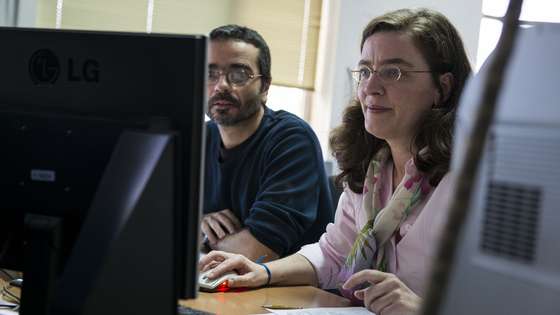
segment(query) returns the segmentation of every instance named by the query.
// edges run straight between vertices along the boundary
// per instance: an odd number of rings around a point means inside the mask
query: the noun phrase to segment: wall
[[[0,26],[10,26],[27,27],[31,27],[35,26],[36,2],[38,0],[0,0]]]
[[[446,15],[457,28],[463,39],[472,64],[474,65],[476,55],[481,12],[482,0],[465,1],[461,0],[424,0],[420,1],[402,0],[383,1],[379,0],[327,0],[324,6],[322,26],[321,42],[319,47],[321,56],[319,68],[321,69],[317,76],[314,106],[311,117],[311,122],[319,137],[323,147],[324,158],[331,159],[327,147],[329,131],[340,123],[343,110],[351,97],[352,89],[352,81],[348,71],[355,67],[360,55],[359,46],[362,28],[374,17],[394,9],[424,7],[437,10]]]

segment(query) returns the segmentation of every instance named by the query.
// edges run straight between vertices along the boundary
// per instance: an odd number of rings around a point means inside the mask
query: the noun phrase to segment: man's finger
[[[211,216],[206,219],[206,221],[218,239],[212,242],[211,240],[211,244],[215,243],[220,239],[224,238],[227,234],[226,234],[218,220],[217,220],[213,217]]]
[[[223,213],[217,213],[215,217],[216,220],[219,221],[222,226],[227,230],[228,234],[232,234],[236,232],[237,229],[236,228],[234,224],[230,219],[228,216]]]
[[[201,229],[204,234],[207,237],[210,244],[215,244],[218,240],[217,236],[216,236],[211,228],[206,221],[207,220],[203,220],[201,225]]]
[[[242,226],[240,221],[234,213],[229,209],[223,209],[225,210],[221,211],[225,216],[227,216],[235,227],[237,229],[241,228]]]

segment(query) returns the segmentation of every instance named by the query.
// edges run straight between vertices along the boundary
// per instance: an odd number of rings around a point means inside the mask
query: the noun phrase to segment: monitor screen
[[[0,85],[0,135],[5,151],[1,158],[0,188],[4,196],[0,202],[0,268],[24,271],[23,304],[27,292],[48,291],[47,304],[65,304],[59,309],[81,309],[83,313],[95,313],[95,302],[120,289],[120,300],[127,295],[137,300],[146,290],[153,301],[154,290],[170,305],[176,305],[176,298],[190,298],[196,296],[199,226],[201,209],[205,103],[206,38],[202,36],[0,28],[0,39],[5,46],[0,52]]]

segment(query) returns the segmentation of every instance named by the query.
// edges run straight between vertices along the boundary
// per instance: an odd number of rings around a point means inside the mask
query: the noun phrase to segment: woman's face
[[[440,94],[432,79],[431,72],[406,72],[410,71],[430,71],[428,64],[409,36],[404,33],[391,31],[382,31],[369,36],[364,43],[358,68],[362,70],[362,77],[358,86],[358,95],[362,108],[365,120],[365,129],[373,135],[390,143],[400,143],[408,146],[412,138],[417,132],[423,117],[440,99]],[[398,73],[395,66],[401,70],[401,77],[396,81],[390,80],[388,74]],[[376,71],[384,69],[383,80]],[[367,79],[368,68],[375,72]]]

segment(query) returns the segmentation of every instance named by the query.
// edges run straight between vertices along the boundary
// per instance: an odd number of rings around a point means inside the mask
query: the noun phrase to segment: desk
[[[331,293],[309,286],[293,286],[291,287],[274,287],[262,288],[254,290],[248,290],[240,292],[212,293],[199,292],[198,298],[191,300],[181,300],[180,304],[196,309],[202,310],[215,313],[219,315],[257,314],[268,313],[261,305],[278,304],[293,306],[308,307],[345,307],[350,306],[350,300]]]
[[[340,296],[309,286],[293,286],[291,287],[271,287],[252,290],[248,290],[240,292],[212,293],[198,292],[198,298],[191,300],[180,300],[179,303],[186,306],[222,315],[262,314],[263,313],[269,313],[261,306],[268,304],[279,304],[292,306],[309,307],[343,307],[350,306],[350,301]],[[4,279],[0,279],[0,287],[5,284]],[[19,289],[14,289],[16,294],[19,295]]]

